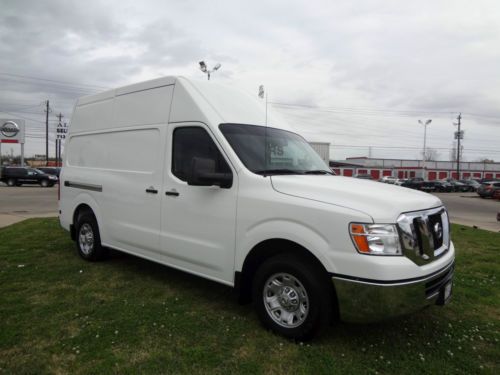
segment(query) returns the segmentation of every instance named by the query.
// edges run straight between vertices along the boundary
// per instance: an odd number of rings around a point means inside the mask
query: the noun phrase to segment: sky
[[[181,75],[196,79],[207,79],[197,66],[201,59],[210,67],[220,62],[223,66],[211,76],[214,82],[231,83],[257,95],[259,85],[263,84],[273,109],[280,112],[308,141],[330,142],[331,159],[361,156],[413,159],[420,158],[424,140],[424,128],[417,120],[433,119],[427,130],[427,147],[434,148],[440,160],[449,160],[458,113],[462,113],[463,157],[470,162],[484,158],[500,160],[500,2],[494,0],[404,1],[385,0],[333,1],[189,1],[156,0],[128,1],[0,0],[0,119],[25,118],[27,128],[26,155],[45,154],[45,100],[50,102],[50,155],[54,154],[55,128],[58,122],[56,115],[62,113],[64,122],[69,122],[75,100],[79,97],[132,83],[168,75]],[[1,153],[19,152],[18,146],[4,146]]]

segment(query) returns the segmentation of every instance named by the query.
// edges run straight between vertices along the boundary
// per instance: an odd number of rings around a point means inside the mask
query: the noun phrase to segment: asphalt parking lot
[[[49,217],[58,215],[57,190],[57,185],[51,188],[44,188],[37,186],[8,187],[0,183],[0,227],[12,224],[31,217]],[[435,193],[443,202],[448,209],[452,222],[470,226],[476,226],[483,229],[500,232],[500,222],[496,221],[496,216],[500,209],[500,201],[489,199],[482,199],[475,193]]]
[[[28,218],[37,217],[50,217],[58,215],[57,189],[57,185],[50,188],[43,188],[39,186],[8,187],[0,183],[0,227],[10,225]]]
[[[441,199],[447,208],[452,222],[455,223],[471,226],[476,226],[479,228],[499,232],[500,230],[500,223],[496,219],[497,213],[500,212],[500,201],[491,199],[481,199],[477,193],[433,193]]]

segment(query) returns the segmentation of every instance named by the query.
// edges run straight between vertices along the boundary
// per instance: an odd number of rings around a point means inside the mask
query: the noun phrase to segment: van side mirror
[[[232,173],[221,173],[215,172],[216,168],[215,160],[207,158],[193,157],[191,161],[190,167],[186,178],[188,185],[197,186],[211,186],[215,185],[224,188],[230,188],[232,185]]]

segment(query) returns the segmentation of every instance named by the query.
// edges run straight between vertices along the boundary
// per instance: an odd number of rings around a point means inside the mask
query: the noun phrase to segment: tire
[[[257,315],[264,326],[272,331],[291,339],[304,341],[309,340],[329,326],[333,317],[334,297],[333,286],[328,282],[328,278],[324,271],[306,259],[288,254],[282,254],[269,259],[258,268],[253,284],[253,300]]]
[[[40,181],[41,188],[42,187],[49,187],[49,181],[46,179],[44,179]]]
[[[94,215],[91,211],[85,210],[79,214],[75,225],[76,233],[76,244],[77,250],[80,256],[87,261],[95,261],[104,260],[108,254],[108,249],[102,247],[98,225]]]
[[[17,183],[16,179],[12,178],[9,178],[6,183],[8,183],[6,184],[10,187],[13,187],[17,185]]]

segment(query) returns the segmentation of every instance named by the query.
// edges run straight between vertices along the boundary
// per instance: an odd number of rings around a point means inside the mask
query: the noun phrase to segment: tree
[[[426,148],[424,158],[425,161],[434,161],[438,160],[439,156],[439,152],[435,149],[431,148]]]
[[[449,160],[453,162],[457,162],[457,145],[455,141],[452,145],[452,147],[450,150],[449,156]],[[460,162],[465,161],[465,159],[463,155],[463,151],[464,149],[463,145],[461,145],[460,149]]]
[[[484,158],[485,157],[481,157],[477,159],[478,162],[485,163],[493,163],[496,162],[492,159]]]

